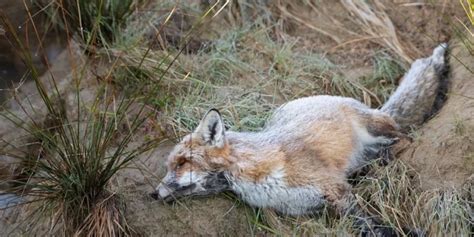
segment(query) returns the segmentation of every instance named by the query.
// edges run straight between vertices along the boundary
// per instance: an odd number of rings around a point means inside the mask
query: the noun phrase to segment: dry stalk
[[[413,50],[405,48],[398,39],[396,30],[390,18],[384,9],[383,5],[379,2],[374,0],[372,5],[365,1],[361,1],[341,0],[342,3],[346,10],[354,15],[353,21],[361,26],[362,30],[372,38],[368,38],[368,39],[382,46],[390,49],[395,54],[408,63],[412,63],[414,58],[407,53]]]

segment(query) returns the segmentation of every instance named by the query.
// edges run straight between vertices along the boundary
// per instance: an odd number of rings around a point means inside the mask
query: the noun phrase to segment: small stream
[[[5,50],[2,45],[3,41],[0,39],[0,105],[11,97],[11,89],[18,85],[18,84],[24,77],[26,81],[27,80],[32,79],[24,76],[28,69],[24,65],[19,57],[8,50]],[[46,56],[49,62],[54,62],[54,61],[64,48],[63,43],[55,43],[55,44],[47,46],[46,51],[47,49]],[[45,64],[42,62],[41,57],[33,57],[33,62],[36,69],[42,75],[46,70]],[[57,40],[56,36],[53,40]]]
[[[19,204],[21,204],[22,200],[22,198],[17,195],[13,194],[5,193],[0,193],[0,210],[2,209],[6,209],[10,207],[13,207]]]
[[[14,64],[6,60],[0,60],[0,103],[4,101],[8,98],[8,93],[7,89],[11,87],[12,83],[16,83],[20,80],[21,76],[21,75],[17,70],[14,65]],[[1,57],[3,55],[0,55],[0,59]],[[2,54],[1,51],[0,54]]]

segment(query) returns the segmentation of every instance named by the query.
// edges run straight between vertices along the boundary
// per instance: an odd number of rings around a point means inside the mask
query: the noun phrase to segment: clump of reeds
[[[39,96],[33,107],[31,100],[25,100],[15,97],[21,113],[5,108],[0,114],[2,118],[9,121],[18,129],[27,133],[25,139],[18,137],[16,143],[33,141],[36,148],[33,154],[19,146],[8,144],[1,149],[17,151],[6,153],[14,155],[19,165],[23,167],[20,177],[7,181],[9,187],[6,191],[21,196],[23,202],[18,205],[28,205],[30,213],[26,221],[32,224],[44,223],[45,219],[50,219],[49,234],[89,236],[117,236],[129,234],[131,230],[125,221],[124,208],[117,195],[110,191],[110,181],[118,171],[127,167],[133,159],[157,144],[155,140],[143,141],[141,145],[131,146],[137,132],[143,123],[149,116],[144,106],[136,103],[136,97],[125,98],[109,89],[110,85],[104,84],[98,87],[95,97],[92,102],[86,103],[80,92],[85,68],[88,64],[72,69],[77,71],[68,78],[73,89],[70,95],[64,93],[58,88],[57,79],[53,77],[49,80],[40,77],[32,62],[31,56],[7,18],[2,13],[0,20],[12,45],[16,47],[28,69],[29,75],[34,82]],[[46,111],[47,117],[43,118],[33,115],[42,110]]]
[[[39,5],[42,12],[46,13],[50,22],[65,31],[71,35],[77,34],[87,45],[102,46],[109,46],[119,36],[129,17],[145,0],[70,0],[66,1],[62,0],[42,0],[35,3]]]

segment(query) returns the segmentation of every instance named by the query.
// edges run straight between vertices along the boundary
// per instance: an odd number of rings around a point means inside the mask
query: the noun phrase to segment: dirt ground
[[[147,236],[247,236],[261,233],[259,229],[252,231],[252,226],[247,215],[249,208],[230,196],[222,195],[206,199],[186,200],[170,205],[153,200],[148,195],[156,186],[165,173],[164,161],[173,144],[169,142],[160,146],[150,153],[136,161],[134,165],[140,169],[128,169],[121,172],[113,183],[114,190],[122,195],[127,206],[127,220],[137,233]],[[446,104],[435,116],[419,129],[413,132],[415,139],[401,154],[400,158],[410,163],[421,176],[424,189],[458,187],[464,183],[466,179],[474,173],[474,92],[473,72],[474,68],[474,60],[464,46],[453,39],[450,43],[452,50],[449,58],[451,69],[450,79],[451,83]],[[314,19],[313,23],[325,31],[329,31],[332,38],[297,22],[291,21],[292,34],[302,38],[300,48],[309,47],[324,54],[334,62],[348,68],[348,75],[358,76],[370,71],[370,61],[375,51],[382,47],[370,40],[350,41],[359,36],[348,33],[346,29],[357,30],[340,3],[335,1],[326,1],[324,6],[316,13],[310,9],[297,13],[301,18]],[[452,37],[446,26],[449,22],[445,16],[459,15],[461,11],[448,1],[441,1],[435,4],[411,4],[411,1],[383,1],[391,20],[398,31],[401,41],[414,51],[407,53],[415,58],[428,55],[434,47]],[[11,224],[9,216],[4,213],[0,218],[0,229]]]

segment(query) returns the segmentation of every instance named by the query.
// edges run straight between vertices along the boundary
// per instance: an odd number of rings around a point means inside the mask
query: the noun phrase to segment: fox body
[[[160,197],[174,198],[168,186],[186,187],[192,185],[195,191],[183,189],[184,193],[213,192],[229,189],[235,192],[244,200],[254,206],[271,208],[281,213],[295,215],[311,213],[318,209],[329,199],[336,200],[348,190],[346,176],[361,167],[368,161],[367,153],[374,157],[382,147],[389,145],[397,138],[397,125],[386,113],[371,109],[354,99],[331,96],[313,96],[292,101],[280,107],[275,113],[263,131],[254,133],[226,132],[220,114],[215,110],[209,111],[195,132],[187,136],[173,150],[168,161],[168,169],[171,170],[158,190]],[[221,185],[211,190],[205,188],[212,186],[208,183]]]
[[[246,202],[255,207],[269,208],[286,215],[300,215],[313,213],[328,203],[343,213],[357,213],[351,208],[353,196],[346,177],[355,172],[398,140],[404,137],[394,118],[403,117],[397,114],[395,106],[403,106],[407,103],[417,104],[417,100],[426,99],[418,93],[426,87],[436,88],[437,78],[417,78],[424,73],[417,73],[418,77],[405,78],[402,83],[414,85],[399,86],[415,91],[404,91],[405,95],[402,102],[393,100],[382,110],[372,109],[355,99],[333,96],[316,96],[303,98],[288,102],[277,109],[261,132],[241,132],[225,131],[223,120],[219,112],[213,109],[206,114],[194,132],[186,136],[177,144],[168,157],[167,164],[168,172],[152,196],[169,202],[181,196],[206,195],[231,190]],[[424,66],[426,71],[445,63],[439,57],[443,58],[445,45],[431,56],[432,60]],[[409,108],[405,107],[404,113],[409,114]]]

